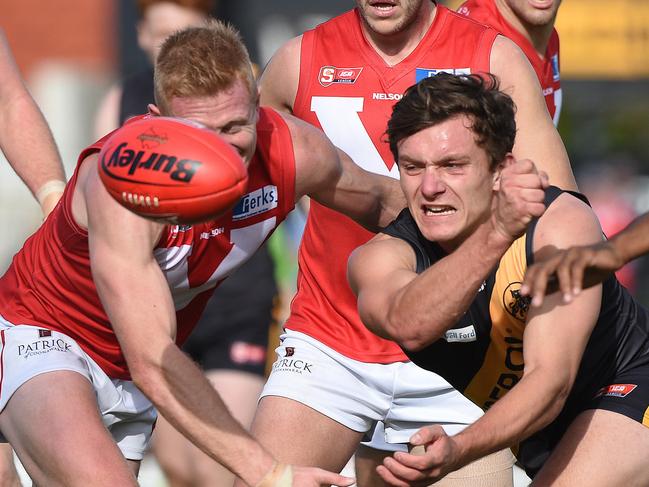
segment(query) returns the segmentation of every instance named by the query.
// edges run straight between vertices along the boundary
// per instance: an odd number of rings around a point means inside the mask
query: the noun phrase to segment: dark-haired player
[[[293,207],[296,199],[306,194],[373,227],[386,224],[404,204],[401,193],[391,179],[368,175],[332,146],[320,131],[294,118],[258,106],[258,91],[247,52],[235,29],[215,21],[203,27],[187,29],[168,38],[156,60],[154,113],[197,121],[220,135],[238,151],[248,167],[249,185],[244,200],[267,190],[274,195],[252,211],[242,204],[216,220],[196,225],[165,225],[141,218],[120,206],[106,191],[97,174],[97,156],[103,140],[84,150],[59,206],[24,246],[0,281],[0,333],[3,362],[0,395],[0,429],[15,449],[36,485],[97,486],[135,486],[138,467],[156,419],[156,409],[197,447],[254,487],[315,487],[322,484],[350,485],[353,480],[315,468],[293,467],[279,462],[234,419],[202,372],[179,348],[190,332],[215,286],[249,258]]]
[[[515,137],[514,104],[492,78],[439,76],[412,87],[396,105],[388,126],[389,143],[401,173],[401,186],[409,205],[390,226],[351,256],[349,267],[350,284],[358,296],[359,314],[372,331],[398,342],[414,362],[441,375],[487,412],[478,420],[457,435],[448,435],[438,426],[424,427],[411,438],[411,443],[424,448],[423,456],[399,453],[385,461],[379,473],[391,486],[428,485],[476,458],[518,443],[517,456],[536,486],[596,486],[649,485],[645,452],[649,445],[646,413],[649,403],[649,311],[639,306],[613,276],[565,304],[558,295],[547,297],[542,306],[530,308],[520,289],[527,265],[559,248],[602,241],[602,233],[595,215],[581,195],[549,186],[530,161],[515,161],[511,152]]]
[[[362,487],[374,485],[373,466],[393,449],[405,449],[409,436],[427,421],[432,421],[455,433],[480,414],[442,379],[413,365],[396,344],[371,334],[362,324],[357,312],[356,301],[346,282],[346,263],[352,250],[370,239],[372,235],[348,219],[316,203],[312,203],[298,259],[300,272],[283,345],[290,347],[324,369],[333,371],[324,376],[275,367],[269,378],[252,427],[254,434],[282,459],[293,463],[341,468],[367,432],[373,434],[372,449],[362,447],[355,459],[362,469],[357,478]],[[398,177],[398,171],[383,135],[393,105],[411,84],[440,72],[461,74],[491,71],[501,78],[503,88],[512,94],[517,104],[518,133],[513,151],[517,158],[531,158],[548,173],[553,183],[573,189],[575,185],[564,146],[548,114],[535,74],[521,49],[494,30],[455,13],[431,0],[357,0],[355,8],[286,43],[276,54],[262,75],[262,103],[291,113],[323,129],[329,138],[363,167],[372,172]],[[464,485],[477,478],[507,469],[506,461],[495,460],[494,464],[480,466],[458,474],[455,485]],[[299,431],[299,441],[285,442],[287,431]],[[338,447],[332,450],[320,437],[334,438]],[[379,398],[366,402],[355,400],[357,396]],[[503,485],[499,479],[490,483]]]

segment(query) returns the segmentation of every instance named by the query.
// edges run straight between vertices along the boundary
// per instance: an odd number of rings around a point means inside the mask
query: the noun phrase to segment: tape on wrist
[[[293,476],[292,467],[293,466],[276,462],[271,469],[255,487],[292,487],[292,482]]]
[[[50,194],[55,193],[61,193],[64,191],[66,184],[64,181],[58,180],[50,180],[45,183],[36,191],[35,196],[38,202],[42,205],[44,201]]]

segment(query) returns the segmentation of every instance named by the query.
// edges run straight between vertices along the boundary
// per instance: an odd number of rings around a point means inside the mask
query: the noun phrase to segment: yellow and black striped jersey
[[[533,238],[536,225],[535,219],[522,237],[515,241],[477,290],[475,298],[460,320],[440,339],[419,352],[406,352],[413,362],[440,375],[476,404],[486,410],[511,389],[521,378],[524,370],[523,349],[523,334],[530,300],[519,292],[527,266],[533,262]],[[587,345],[576,381],[566,407],[572,407],[572,402],[592,398],[606,382],[617,374],[635,366],[649,363],[649,316],[647,310],[637,304],[615,278],[611,277],[604,283],[600,316]],[[419,231],[407,207],[382,233],[408,241],[415,252],[417,260],[416,272],[421,273],[446,255],[438,244],[426,240]],[[550,205],[563,191],[551,186],[546,192],[546,205]],[[583,196],[574,192],[574,196],[586,200]]]

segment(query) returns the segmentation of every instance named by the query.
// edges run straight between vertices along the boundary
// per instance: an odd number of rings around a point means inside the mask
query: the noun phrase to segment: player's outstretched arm
[[[514,240],[523,232],[531,219],[543,213],[545,179],[536,170],[531,161],[520,161],[509,165],[502,171],[496,186],[498,195],[494,202],[494,217],[486,221],[454,251],[438,261],[420,275],[414,274],[414,256],[394,261],[402,255],[397,248],[391,250],[379,249],[371,243],[355,251],[349,259],[348,275],[352,289],[358,296],[359,313],[365,325],[375,333],[395,341],[408,350],[419,350],[440,338],[460,318],[470,305],[482,283]],[[393,265],[389,275],[384,272],[386,265]]]
[[[555,252],[542,261],[538,261],[528,269],[521,290],[523,294],[532,296],[532,306],[541,306],[546,295],[559,290],[565,303],[572,301],[581,291],[601,282],[630,261],[649,252],[649,213],[638,218],[622,231],[614,236],[609,240],[586,246],[577,246]]]
[[[517,45],[503,36],[498,36],[494,42],[491,53],[490,68],[492,73],[499,78],[501,90],[510,95],[516,105],[516,118],[517,132],[513,153],[516,159],[532,159],[539,168],[547,173],[551,184],[564,189],[576,190],[576,184],[565,147],[549,115],[537,76],[525,55]]]
[[[58,201],[65,187],[65,175],[60,157],[50,130],[42,114],[24,84],[3,32],[0,29],[0,148],[15,171],[37,199],[45,216],[51,211]]]
[[[270,106],[280,111],[292,113],[295,100],[298,88],[299,78],[302,35],[290,40],[281,47],[276,52],[265,68],[260,79],[260,87],[261,95],[260,102],[262,106]]]
[[[376,231],[390,223],[406,205],[404,197],[397,180],[366,171],[355,164],[346,154],[335,147],[320,130],[286,113],[284,117],[291,131],[295,156],[296,174],[296,201],[306,194],[326,206],[350,217],[371,231]]]
[[[290,467],[278,465],[270,454],[232,417],[219,396],[200,369],[175,344],[176,327],[175,312],[168,284],[153,254],[153,250],[163,231],[163,225],[142,218],[121,207],[106,191],[97,175],[96,154],[85,161],[79,182],[88,216],[88,231],[92,273],[100,298],[118,339],[134,382],[168,421],[200,449],[252,486],[260,485],[270,487],[288,486],[315,487],[323,484],[350,485],[353,480],[319,469]]]
[[[440,427],[425,427],[410,439],[412,444],[425,446],[424,455],[397,454],[384,462],[379,474],[391,485],[403,485],[405,479],[418,479],[432,482],[478,458],[513,445],[543,428],[558,416],[573,385],[585,347],[598,317],[601,298],[601,285],[590,289],[569,304],[564,304],[556,297],[548,298],[543,306],[529,312],[524,334],[524,365],[523,376],[509,392],[498,400],[480,419],[457,435],[447,436]],[[551,247],[565,247],[574,243],[591,243],[599,238],[599,227],[593,214],[583,203],[567,195],[560,196],[574,201],[555,202],[541,219],[536,230],[534,246],[542,255]],[[523,365],[523,354],[509,358]]]

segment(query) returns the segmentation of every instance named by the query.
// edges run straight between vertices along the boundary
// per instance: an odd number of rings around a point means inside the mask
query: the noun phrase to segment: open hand
[[[521,289],[521,293],[532,297],[532,306],[540,306],[543,302],[544,296],[560,290],[563,296],[564,302],[569,302],[580,293],[582,289],[590,287],[603,281],[625,263],[608,241],[596,244],[560,250],[546,259],[538,262],[528,268]]]
[[[427,486],[439,480],[449,473],[461,467],[458,449],[453,438],[448,436],[441,426],[429,426],[421,429],[411,438],[410,442],[415,448],[412,453],[396,452],[393,457],[387,457],[382,465],[377,468],[377,472],[385,482],[396,487]],[[418,451],[420,446],[424,448],[424,452]]]

